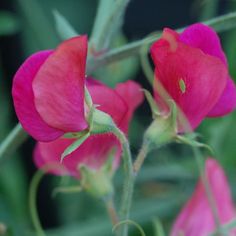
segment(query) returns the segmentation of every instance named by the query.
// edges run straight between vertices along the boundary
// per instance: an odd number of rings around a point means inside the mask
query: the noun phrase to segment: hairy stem
[[[124,133],[117,128],[113,130],[113,132],[117,137],[120,141],[122,145],[123,151],[124,175],[125,173],[124,182],[123,194],[122,198],[121,209],[120,215],[121,213],[121,220],[128,220],[130,215],[130,210],[132,201],[132,197],[134,185],[134,181],[135,177],[133,171],[132,162],[132,158],[130,150],[129,143]],[[127,236],[128,234],[128,229],[127,225],[124,225],[122,229],[122,236]]]
[[[217,205],[209,183],[208,178],[205,172],[205,164],[201,154],[198,149],[199,148],[193,147],[193,151],[198,167],[200,174],[200,176],[202,180],[206,194],[208,202],[212,212],[213,217],[217,230],[217,236],[223,236],[223,234],[221,230],[221,223],[219,217],[218,211],[217,209]]]
[[[37,236],[46,236],[43,229],[38,216],[36,200],[37,200],[37,191],[39,184],[45,173],[43,171],[39,170],[40,171],[37,171],[32,180],[30,184],[29,195],[29,208],[32,221],[33,225],[35,229],[36,233]]]
[[[149,147],[148,144],[143,144],[134,162],[133,167],[134,174],[137,175],[140,169],[144,162],[149,151]]]
[[[119,220],[114,204],[114,202],[112,198],[111,198],[104,200],[108,214],[110,218],[112,224],[114,227],[117,223],[118,225]]]

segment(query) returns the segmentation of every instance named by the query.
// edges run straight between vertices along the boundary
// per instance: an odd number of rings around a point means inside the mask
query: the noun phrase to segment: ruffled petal
[[[223,92],[223,93],[218,101],[211,111],[209,112],[207,116],[210,117],[214,117],[223,116],[233,111],[236,107],[236,87],[233,80],[229,77],[227,81],[227,84]]]
[[[218,57],[226,66],[227,64],[227,60],[223,50],[222,49],[221,45],[220,40],[217,34],[212,28],[201,23],[197,23],[188,27],[180,34],[179,39],[180,41],[189,46],[201,49],[203,52],[212,56]]]
[[[62,131],[49,126],[48,124],[44,122],[36,110],[34,102],[34,97],[32,87],[32,83],[38,71],[41,67],[45,61],[52,53],[52,51],[42,51],[37,53],[36,53],[29,57],[22,65],[17,72],[14,77],[12,91],[13,100],[16,113],[19,120],[25,130],[33,137],[37,140],[46,142],[51,141],[62,135],[63,133]]]
[[[209,234],[213,232],[216,228],[212,212],[205,192],[204,185],[200,179],[199,182],[195,190],[193,195],[184,207],[177,218],[175,222],[170,235],[173,236],[177,236],[181,233],[186,236],[204,236]],[[205,171],[207,176],[212,193],[214,197],[217,208],[219,218],[221,223],[224,224],[229,222],[236,216],[234,207],[229,186],[225,175],[223,170],[217,162],[216,160],[209,158],[206,163]],[[232,233],[232,230],[229,235],[235,235],[235,229]]]
[[[78,36],[65,41],[49,56],[38,72],[33,82],[33,89],[35,100],[35,105],[38,112],[44,121],[51,126],[66,132],[75,132],[83,130],[87,128],[87,124],[84,112],[84,86],[85,72],[87,49],[87,36]]]
[[[142,91],[141,90],[141,86],[137,83],[133,81],[126,81],[128,82],[121,83],[116,86],[115,90],[122,98],[128,106],[128,110],[120,125],[120,128],[126,133],[128,133],[128,129],[129,123],[132,118],[134,112],[137,107],[143,102],[144,96]]]
[[[91,136],[77,149],[72,153],[65,158],[61,164],[60,160],[62,152],[75,140],[61,138],[49,143],[38,142],[34,152],[34,162],[38,168],[48,167],[50,173],[58,175],[70,175],[80,179],[79,166],[83,164],[94,170],[99,169],[104,163],[107,159],[110,153],[114,151],[114,155],[113,168],[115,169],[119,166],[121,153],[121,147],[118,141],[114,135],[110,134],[105,134],[103,135],[95,135]]]
[[[167,112],[168,110],[167,104],[163,98],[163,94],[162,85],[165,90],[175,101],[179,107],[184,113],[193,129],[196,128],[218,101],[224,90],[226,85],[228,74],[226,67],[218,58],[205,54],[199,49],[188,46],[176,40],[176,32],[169,29],[164,31],[162,39],[153,44],[151,48],[151,54],[154,60],[155,66],[155,79],[154,86],[155,98],[159,106],[162,108],[163,112]],[[162,57],[158,57],[159,53]]]

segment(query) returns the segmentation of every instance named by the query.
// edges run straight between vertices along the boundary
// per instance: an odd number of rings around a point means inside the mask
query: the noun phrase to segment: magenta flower
[[[212,213],[203,184],[201,179],[200,179],[194,192],[192,196],[181,211],[176,220],[173,227],[170,236],[177,236],[181,235],[188,236],[206,236],[209,234],[214,232],[216,228]],[[223,170],[217,161],[211,158],[206,161],[205,172],[209,182],[210,187],[214,197],[217,208],[218,216],[221,224],[229,223],[236,216],[234,207],[229,186],[225,175]],[[236,235],[235,229],[232,233],[232,230],[229,235]]]
[[[97,170],[104,164],[110,153],[114,157],[113,164],[114,171],[119,165],[121,153],[121,147],[116,137],[113,134],[91,135],[81,146],[65,158],[62,164],[60,164],[60,159],[61,155],[66,148],[76,140],[70,139],[60,138],[54,141],[45,143],[46,142],[38,142],[34,154],[34,158],[36,165],[40,168],[47,165],[51,167],[49,171],[54,174],[65,175],[70,175],[80,179],[79,165],[83,164],[92,169]],[[109,88],[102,84],[94,80],[88,79],[87,84],[88,89],[92,97],[94,104],[99,106],[97,108],[109,114],[120,129],[127,134],[129,122],[135,109],[143,101],[143,95],[138,84],[132,81],[128,81],[124,83],[118,84],[114,90]],[[59,164],[63,166],[63,169],[58,168]]]
[[[87,49],[87,36],[80,36],[65,41],[58,46],[56,50],[52,51],[43,51],[36,53],[28,58],[18,70],[14,78],[12,91],[15,109],[19,120],[25,130],[37,140],[47,142],[57,138],[68,132],[78,132],[87,128],[88,126],[86,119],[84,96],[85,72]]]
[[[168,106],[160,89],[161,85],[175,101],[187,118],[193,129],[197,127],[205,117],[223,116],[234,110],[236,106],[236,89],[233,80],[229,77],[227,62],[226,58],[220,44],[220,41],[217,35],[210,27],[197,23],[187,28],[180,34],[170,29],[165,28],[161,38],[152,45],[151,49],[151,53],[155,66],[155,75],[154,86],[155,100],[165,115],[168,111]]]

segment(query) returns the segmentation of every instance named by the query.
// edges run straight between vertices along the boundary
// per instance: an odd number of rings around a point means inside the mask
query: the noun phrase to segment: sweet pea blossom
[[[212,233],[216,230],[216,227],[211,209],[202,180],[200,179],[194,192],[192,196],[188,201],[181,211],[176,220],[174,224],[170,236],[206,236]],[[219,219],[221,224],[225,224],[228,223],[236,217],[235,210],[232,199],[231,194],[230,188],[226,177],[223,170],[217,161],[211,158],[206,160],[205,171],[215,202]],[[235,230],[231,230],[228,235],[232,236],[236,234]]]
[[[81,164],[85,165],[91,169],[96,170],[100,168],[111,154],[113,157],[113,170],[115,170],[119,165],[121,153],[121,147],[119,141],[112,133],[105,134],[91,135],[82,145],[64,159],[62,164],[60,164],[60,159],[61,155],[66,148],[76,140],[72,139],[58,138],[57,140],[50,142],[38,142],[34,152],[34,159],[36,164],[39,168],[43,168],[45,166],[50,166],[49,171],[54,174],[65,175],[70,175],[79,178],[81,177],[79,167]],[[99,109],[109,114],[120,129],[127,134],[129,122],[135,109],[143,101],[143,95],[138,84],[132,81],[128,81],[117,85],[115,89],[111,89],[100,83],[94,80],[88,79],[87,84],[88,89],[92,97],[93,103],[98,106]],[[58,165],[62,165],[63,169],[57,168]]]
[[[37,140],[46,142],[54,140],[59,137],[68,132],[78,132],[87,128],[88,124],[86,118],[84,96],[86,59],[87,53],[87,36],[79,36],[70,39],[63,42],[54,50],[41,51],[36,53],[31,56],[24,62],[15,75],[13,82],[12,94],[16,113],[20,122],[25,130],[33,137]]]
[[[179,108],[185,115],[193,130],[197,127],[205,117],[214,117],[226,115],[234,110],[236,106],[236,90],[234,82],[229,76],[227,60],[223,51],[218,37],[214,30],[207,26],[200,23],[196,23],[188,27],[180,34],[168,28],[164,29],[162,37],[153,44],[151,48],[151,55],[155,65],[154,95],[157,103],[163,114],[167,114],[169,110],[168,106],[165,100],[165,91],[175,101]],[[179,130],[183,129],[179,122]]]
[[[94,105],[97,109],[110,115],[118,127],[127,134],[129,122],[135,109],[143,101],[143,95],[141,91],[141,87],[136,83],[132,81],[128,81],[124,83],[118,84],[116,88],[112,89],[97,81],[91,78],[85,79],[85,74],[87,51],[87,36],[78,36],[62,42],[55,50],[49,50],[36,53],[28,58],[19,69],[14,78],[12,91],[15,110],[20,122],[25,130],[38,141],[34,154],[36,165],[40,168],[46,165],[50,165],[53,167],[49,171],[55,174],[68,174],[80,178],[79,165],[83,164],[93,169],[98,169],[107,159],[110,153],[113,152],[114,159],[113,164],[114,169],[118,166],[121,153],[121,147],[116,137],[112,134],[92,135],[77,149],[72,152],[63,162],[62,169],[55,167],[60,165],[60,157],[64,150],[74,142],[77,138],[64,138],[63,135],[67,133],[76,133],[88,129],[87,117],[89,108],[85,101],[85,85],[91,96]]]

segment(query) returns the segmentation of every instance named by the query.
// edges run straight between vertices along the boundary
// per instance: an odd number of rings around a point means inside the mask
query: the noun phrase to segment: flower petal
[[[38,142],[34,152],[34,160],[37,167],[41,168],[49,166],[49,172],[53,174],[60,175],[70,175],[80,179],[79,165],[83,164],[95,170],[101,167],[107,159],[111,151],[115,151],[114,155],[113,168],[116,169],[119,165],[121,153],[121,147],[118,141],[114,135],[110,134],[106,134],[102,135],[95,135],[91,136],[77,149],[65,158],[61,164],[60,160],[62,152],[75,140],[61,138],[56,140],[52,142],[46,143]]]
[[[205,192],[204,185],[200,179],[193,195],[190,199],[186,204],[177,218],[172,229],[171,236],[177,236],[181,233],[186,236],[204,236],[209,234],[213,232],[216,228],[214,220],[210,206]],[[235,217],[235,212],[231,195],[230,189],[225,175],[223,170],[217,162],[216,160],[210,158],[206,161],[206,165],[205,169],[209,184],[214,197],[217,208],[219,219],[222,224],[227,223]],[[236,235],[232,231],[230,235]]]
[[[169,29],[164,31],[163,37],[160,41],[158,40],[151,48],[151,54],[154,60],[155,66],[155,80],[154,85],[155,99],[163,111],[167,111],[168,108],[162,94],[164,92],[159,89],[163,86],[167,92],[175,101],[179,107],[184,113],[189,121],[193,129],[197,127],[217,102],[220,97],[221,96],[226,85],[228,74],[226,67],[218,58],[205,54],[199,49],[188,46],[178,41],[174,41],[176,38],[176,32]],[[177,48],[172,46],[177,43]],[[172,37],[171,41],[167,40]]]
[[[133,81],[126,81],[128,82],[121,83],[116,86],[115,90],[122,98],[128,106],[128,110],[121,124],[120,123],[120,127],[126,134],[128,131],[128,129],[129,123],[133,115],[133,113],[138,106],[143,102],[144,96],[142,91],[141,90],[141,86],[137,83]]]
[[[218,101],[211,111],[209,112],[207,116],[210,117],[216,117],[225,115],[233,111],[236,107],[236,87],[233,80],[229,77],[227,81],[227,84],[223,92],[223,93]]]
[[[24,62],[15,75],[13,82],[12,93],[14,104],[15,110],[18,118],[24,129],[33,137],[37,140],[42,141],[51,141],[55,139],[63,134],[63,132],[48,125],[42,119],[36,110],[34,103],[34,97],[32,87],[32,83],[38,71],[50,54],[51,55],[52,51],[42,51],[37,53],[36,53],[31,56]]]
[[[40,115],[46,123],[53,127],[64,131],[65,132],[73,132],[80,131],[87,128],[87,123],[85,119],[84,108],[84,86],[85,72],[87,49],[87,36],[78,36],[65,41],[50,55],[38,72],[33,82],[33,89],[35,100],[35,106]]]
[[[201,49],[204,53],[217,57],[227,66],[227,60],[223,50],[222,49],[219,37],[216,33],[212,28],[201,23],[196,23],[186,28],[180,35],[179,40],[185,44],[190,46],[193,47]]]

